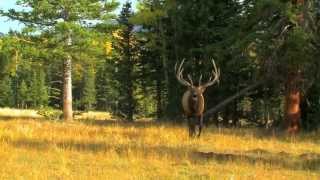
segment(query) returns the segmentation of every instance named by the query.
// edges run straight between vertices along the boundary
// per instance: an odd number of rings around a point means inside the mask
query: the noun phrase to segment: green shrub
[[[43,116],[47,119],[53,120],[57,120],[61,119],[63,113],[62,112],[62,111],[48,107],[44,108],[42,108],[37,111],[38,114]]]

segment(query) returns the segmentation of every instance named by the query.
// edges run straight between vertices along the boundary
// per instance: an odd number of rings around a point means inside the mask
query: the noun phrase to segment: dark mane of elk
[[[207,87],[211,86],[217,82],[219,82],[220,72],[220,71],[216,66],[214,60],[212,60],[213,70],[210,78],[206,83],[202,84],[201,82],[202,78],[202,74],[201,74],[198,82],[198,86],[194,85],[192,78],[190,74],[187,75],[188,80],[184,80],[183,73],[184,69],[183,68],[184,60],[178,65],[177,63],[175,66],[175,72],[177,80],[183,85],[187,87],[187,89],[183,95],[182,100],[182,106],[185,114],[188,120],[189,134],[189,136],[193,137],[196,133],[196,129],[197,125],[199,127],[198,132],[198,137],[200,136],[203,125],[204,100],[204,98],[203,94]]]

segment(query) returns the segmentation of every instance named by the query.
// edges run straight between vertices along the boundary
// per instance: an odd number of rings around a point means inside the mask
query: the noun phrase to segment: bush
[[[62,119],[61,118],[63,113],[62,112],[62,111],[48,107],[44,108],[42,108],[36,112],[40,115],[41,115],[47,119],[56,120]]]

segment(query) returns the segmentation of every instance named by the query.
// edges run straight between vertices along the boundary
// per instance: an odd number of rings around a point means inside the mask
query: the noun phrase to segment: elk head
[[[188,80],[184,80],[183,74],[184,68],[183,70],[184,59],[180,64],[180,65],[175,64],[175,71],[177,80],[183,85],[187,87],[187,89],[183,95],[182,100],[182,105],[184,112],[188,119],[189,133],[190,136],[194,136],[195,132],[195,128],[197,124],[199,127],[199,131],[198,136],[200,136],[202,127],[203,127],[203,120],[204,102],[204,98],[203,94],[207,87],[211,86],[217,82],[219,82],[220,71],[216,66],[216,65],[213,59],[212,61],[213,69],[210,78],[207,82],[202,84],[201,82],[202,76],[202,74],[201,74],[198,82],[198,86],[194,85],[193,81],[189,73],[188,76],[187,74]]]

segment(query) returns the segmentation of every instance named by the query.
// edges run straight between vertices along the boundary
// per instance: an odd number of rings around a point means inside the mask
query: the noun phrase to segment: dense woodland
[[[290,132],[297,132],[301,129],[309,131],[320,128],[320,63],[319,59],[320,49],[320,2],[316,0],[204,0],[197,1],[173,0],[140,0],[136,9],[128,2],[121,7],[117,1],[94,0],[18,0],[17,4],[22,5],[21,9],[1,10],[0,15],[24,23],[26,27],[19,31],[12,31],[0,36],[0,107],[7,107],[42,109],[63,109],[65,121],[72,120],[72,112],[93,110],[110,112],[130,122],[142,117],[151,117],[160,121],[182,121],[181,97],[186,88],[177,82],[174,68],[175,64],[185,59],[185,74],[190,73],[195,80],[202,74],[204,79],[208,79],[212,68],[210,60],[214,59],[221,72],[220,83],[207,89],[205,96],[206,105],[205,122],[218,124],[229,127],[239,126],[243,120],[260,127],[281,127]],[[116,8],[122,9],[119,14],[115,13]]]

